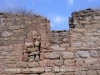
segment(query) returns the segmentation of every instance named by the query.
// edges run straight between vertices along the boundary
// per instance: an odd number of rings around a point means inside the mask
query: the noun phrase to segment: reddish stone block
[[[27,66],[27,62],[19,61],[16,63],[17,67],[26,68]]]
[[[44,52],[42,52],[44,51],[40,52],[40,60],[44,60]]]
[[[41,44],[41,48],[45,48],[46,46],[46,45],[45,41],[42,41]]]
[[[26,53],[24,53],[22,59],[24,61],[28,61],[28,54]]]
[[[87,71],[87,75],[97,75],[97,74],[95,70],[90,70],[92,71]]]
[[[65,60],[64,63],[65,66],[70,66],[75,65],[75,63],[74,59],[67,59],[69,60]]]

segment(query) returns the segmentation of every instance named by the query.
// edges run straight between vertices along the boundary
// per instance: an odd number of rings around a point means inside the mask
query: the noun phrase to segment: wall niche
[[[28,62],[39,61],[40,57],[40,50],[41,40],[41,36],[39,35],[40,34],[35,31],[37,30],[32,30],[34,31],[29,31],[27,34],[25,42],[25,50],[24,51],[22,60]]]

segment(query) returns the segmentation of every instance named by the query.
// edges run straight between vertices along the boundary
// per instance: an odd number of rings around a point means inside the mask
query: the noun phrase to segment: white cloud
[[[11,0],[7,1],[9,0],[5,0],[5,3],[8,8],[13,8],[14,6],[14,4]]]
[[[22,0],[4,0],[3,2],[4,8],[16,8],[20,7],[20,6],[25,4],[26,1]]]
[[[93,2],[95,0],[88,0],[89,3]]]
[[[69,5],[73,5],[74,1],[75,0],[67,0],[67,2]]]
[[[53,22],[56,24],[65,22],[69,19],[67,17],[57,16],[53,18]]]
[[[48,2],[52,0],[36,0],[36,1],[47,1]],[[35,0],[34,0],[35,1]]]
[[[59,15],[54,15],[50,13],[48,16],[48,18],[49,18],[51,22],[50,21],[51,24],[50,25],[52,30],[59,30],[64,29],[68,29],[67,25],[68,27],[68,17],[63,16]]]

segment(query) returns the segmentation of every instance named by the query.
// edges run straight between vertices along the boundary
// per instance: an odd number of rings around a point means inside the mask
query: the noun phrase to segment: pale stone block
[[[51,58],[51,59],[55,58],[59,58],[60,57],[59,53],[55,52],[51,52],[53,53],[45,53],[45,58]]]
[[[90,51],[77,51],[75,54],[76,57],[79,58],[89,58],[90,57],[89,52]]]
[[[74,53],[70,52],[63,52],[63,58],[65,59],[69,59],[67,58],[71,59],[69,58],[74,58]]]

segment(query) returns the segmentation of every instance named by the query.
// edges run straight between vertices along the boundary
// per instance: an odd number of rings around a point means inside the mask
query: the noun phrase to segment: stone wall
[[[78,12],[74,12],[72,13],[72,17],[69,18],[69,22],[70,30],[68,31],[62,30],[64,31],[50,31],[50,21],[45,18],[41,16],[35,16],[37,15],[31,16],[23,16],[19,14],[15,15],[8,15],[1,13],[0,14],[0,75],[100,75],[100,46],[100,12],[89,9],[85,10],[82,10]]]
[[[100,50],[99,52],[100,48],[100,37],[99,33],[100,35],[99,29],[100,31],[100,11],[96,11],[89,9],[85,10],[84,10],[77,12],[73,12],[69,22],[70,26],[70,37],[71,35],[70,40],[71,45],[70,52],[71,50],[73,51],[75,55],[74,60],[75,58],[76,65],[79,69],[80,67],[80,70],[76,72],[76,75],[100,75]]]
[[[38,61],[42,59],[43,59],[41,54],[43,53],[42,50],[43,50],[49,46],[49,42],[48,38],[50,33],[50,29],[49,25],[50,21],[45,18],[41,16],[35,16],[37,15],[31,16],[24,16],[20,14],[15,15],[11,14],[13,15],[9,15],[2,13],[0,13],[0,75],[13,75],[11,74],[15,75],[15,73],[23,74],[21,72],[17,71],[11,71],[8,69],[15,68],[26,68],[24,67],[28,68],[28,65],[30,68],[30,62],[36,63],[37,64]],[[32,56],[32,60],[31,58]],[[37,62],[35,62],[36,60]]]

